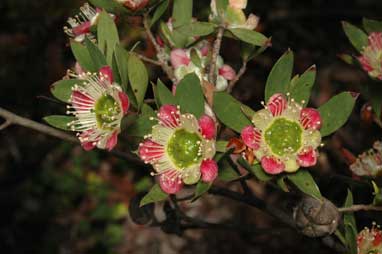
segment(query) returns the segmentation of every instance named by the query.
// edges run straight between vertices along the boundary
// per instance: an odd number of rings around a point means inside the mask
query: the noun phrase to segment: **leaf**
[[[292,75],[294,59],[293,51],[288,50],[276,63],[273,67],[268,77],[265,88],[265,101],[267,102],[271,96],[277,93],[281,93],[286,94],[288,90],[288,88]]]
[[[95,66],[93,62],[93,60],[89,53],[88,49],[85,46],[78,42],[72,40],[70,43],[71,49],[74,56],[76,60],[82,68],[86,71],[93,72],[97,72],[98,70]]]
[[[148,104],[144,103],[141,108],[141,114],[147,116],[156,117],[156,113],[155,112]]]
[[[162,191],[159,185],[157,184],[155,184],[151,189],[142,199],[140,203],[140,205],[141,207],[148,204],[165,200],[168,196],[168,194]]]
[[[316,68],[314,64],[313,66],[309,68],[306,72],[299,77],[292,87],[292,84],[289,90],[290,94],[290,97],[296,99],[294,100],[302,105],[300,106],[305,106],[308,104],[312,88],[314,84],[316,76]],[[304,103],[301,102],[304,101]]]
[[[227,182],[235,180],[241,176],[235,171],[235,170],[232,166],[227,158],[223,158],[225,159],[221,159],[218,163],[219,172],[218,173],[218,178],[223,181],[227,181]]]
[[[223,153],[227,151],[227,149],[228,141],[224,141],[220,140],[221,141],[217,141],[216,144],[216,150],[217,152],[221,152]]]
[[[360,52],[362,51],[363,47],[367,45],[368,43],[368,37],[366,33],[357,27],[347,22],[343,21],[342,24],[344,31],[352,45]]]
[[[242,105],[241,108],[242,111],[246,117],[250,120],[252,119],[255,113],[256,112],[249,107],[245,105]]]
[[[167,9],[169,4],[169,0],[164,0],[156,9],[152,18],[150,22],[150,28],[153,25],[160,19]]]
[[[107,62],[111,67],[112,63],[112,60],[114,49],[117,44],[119,44],[119,38],[118,31],[117,29],[114,21],[107,12],[103,11],[99,14],[99,20],[97,25],[97,29],[98,47],[100,48],[101,52],[103,52],[106,57]]]
[[[291,174],[288,174],[287,177],[298,189],[306,194],[318,199],[322,198],[322,196],[318,187],[316,183],[310,173],[306,170],[300,170],[295,173]]]
[[[176,28],[183,25],[190,23],[192,19],[193,1],[191,0],[174,0],[172,17],[173,19],[173,26]]]
[[[124,7],[116,1],[104,0],[89,0],[89,2],[93,4],[93,5],[104,9],[108,12],[114,13],[118,12],[127,13],[127,11],[125,7]]]
[[[196,118],[200,118],[204,112],[204,95],[201,87],[199,78],[193,73],[187,75],[181,80],[177,86],[176,93],[176,98],[182,112],[187,112],[193,114]]]
[[[231,31],[234,35],[236,37],[242,41],[250,44],[256,46],[263,46],[267,44],[269,40],[267,37],[262,34],[258,32],[247,29],[241,28],[232,28],[228,30]]]
[[[70,99],[72,93],[72,89],[75,85],[79,85],[83,82],[81,80],[73,79],[69,79],[67,80],[60,80],[56,82],[51,86],[50,90],[53,96],[58,99],[64,102],[68,103]]]
[[[196,200],[209,190],[212,185],[212,183],[206,183],[201,181],[200,180],[196,186],[195,194],[192,200],[190,201],[192,202],[196,201]]]
[[[229,2],[229,0],[216,0],[216,6],[219,14],[224,13],[226,10],[228,6]]]
[[[177,29],[179,32],[189,37],[204,36],[206,36],[214,32],[216,25],[208,22],[195,22],[181,26],[178,28]]]
[[[225,125],[239,133],[240,133],[243,128],[251,124],[250,120],[244,115],[241,109],[241,103],[239,102],[230,95],[224,92],[216,92],[214,95],[214,102],[213,109],[220,121]]]
[[[127,135],[135,137],[143,137],[146,135],[151,133],[152,129],[152,128],[157,122],[153,119],[151,115],[141,115],[128,127],[127,127],[126,131]]]
[[[344,125],[348,119],[353,110],[355,104],[356,98],[349,92],[343,92],[333,97],[327,102],[318,109],[321,115],[322,123],[322,127],[320,131],[322,136],[327,136],[331,134]]]
[[[377,32],[382,32],[382,21],[373,20],[365,18],[363,18],[363,25],[365,29],[368,33]]]
[[[119,45],[116,45],[115,47],[115,51],[114,53],[118,68],[119,73],[121,80],[121,84],[125,89],[126,90],[128,86],[128,53],[124,48]]]
[[[266,173],[265,172],[259,163],[252,165],[249,164],[244,158],[240,157],[237,161],[242,167],[252,174],[256,176],[257,179],[261,181],[266,182],[272,179],[272,176]]]
[[[285,182],[286,176],[282,176],[278,178],[277,181],[277,185],[285,192],[289,192],[289,190],[287,184]]]
[[[166,104],[177,105],[177,100],[166,86],[158,79],[157,86],[156,85],[157,98],[161,106]]]
[[[346,213],[345,212],[344,217],[345,237],[350,254],[357,254],[357,244],[356,240],[357,234],[357,230],[355,218],[353,213]],[[349,207],[353,205],[353,196],[350,190],[348,190],[346,199],[344,205],[344,207]]]
[[[146,93],[149,80],[148,73],[146,68],[144,64],[138,57],[133,54],[130,54],[128,60],[128,75],[131,87],[135,96],[136,100],[137,100],[138,108],[140,108],[143,102]]]
[[[87,48],[93,63],[96,70],[95,72],[98,72],[102,67],[107,66],[106,58],[97,46],[87,38],[86,37],[84,41],[86,48]]]
[[[52,116],[47,116],[42,119],[50,125],[56,128],[68,131],[71,131],[70,126],[69,128],[68,124],[76,119],[76,118],[72,116],[60,115],[50,115]]]

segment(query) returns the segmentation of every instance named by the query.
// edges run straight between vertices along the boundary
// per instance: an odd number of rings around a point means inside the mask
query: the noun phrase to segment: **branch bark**
[[[242,66],[234,79],[230,81],[229,86],[228,84],[227,92],[230,93],[231,93],[234,87],[244,74],[246,72],[247,66],[247,62],[245,61],[243,61]]]
[[[353,205],[349,207],[347,207],[339,208],[338,211],[343,213],[348,212],[366,211],[381,211],[382,213],[382,206],[367,205],[361,204],[357,204],[359,205]]]
[[[212,54],[211,59],[211,63],[209,73],[209,82],[215,85],[216,87],[216,77],[217,79],[216,70],[216,64],[218,55],[219,55],[222,42],[223,35],[225,30],[225,28],[224,26],[220,26],[218,29],[217,36],[213,46]]]

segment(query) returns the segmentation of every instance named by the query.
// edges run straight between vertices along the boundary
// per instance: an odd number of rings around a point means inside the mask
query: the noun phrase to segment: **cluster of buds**
[[[375,141],[372,148],[358,156],[355,162],[350,165],[350,168],[355,175],[362,176],[366,176],[375,177],[381,174],[382,172],[382,142],[378,141]]]
[[[358,234],[357,239],[357,250],[358,254],[382,254],[382,231],[379,229],[381,228],[374,223],[371,229],[367,228],[368,227],[365,228]]]
[[[370,77],[382,80],[382,33],[380,32],[374,32],[369,35],[368,40],[368,45],[362,49],[362,55],[358,57],[359,62],[361,63],[363,69],[368,73]]]

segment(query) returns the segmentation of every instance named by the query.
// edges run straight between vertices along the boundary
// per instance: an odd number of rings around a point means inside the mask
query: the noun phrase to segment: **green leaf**
[[[229,2],[229,0],[216,0],[216,6],[219,14],[221,14],[225,12],[228,6]]]
[[[150,22],[150,28],[153,25],[160,19],[167,9],[169,4],[169,0],[164,0],[156,9],[152,18]]]
[[[125,89],[126,90],[128,86],[128,53],[124,48],[119,45],[116,45],[115,48],[115,53],[114,51],[116,61],[117,63],[119,73],[121,80],[121,84]]]
[[[290,97],[295,99],[295,101],[299,103],[303,106],[305,106],[308,104],[312,88],[314,84],[316,76],[316,68],[314,64],[313,66],[309,68],[306,72],[299,77],[296,82],[294,82],[293,86],[292,84],[289,90],[290,94]],[[301,102],[304,101],[304,103]]]
[[[227,151],[227,149],[228,141],[224,141],[220,140],[221,141],[217,141],[216,144],[216,150],[217,152],[221,152],[223,153]]]
[[[265,172],[259,163],[253,164],[255,165],[251,165],[243,158],[241,157],[236,161],[249,172],[256,176],[257,179],[261,181],[266,182],[272,179],[272,176],[266,173]]]
[[[54,83],[50,88],[50,90],[53,96],[58,99],[64,102],[68,103],[72,93],[72,88],[76,85],[81,85],[81,84],[83,81],[75,79],[70,79],[66,80],[60,80]]]
[[[344,125],[348,119],[352,112],[355,104],[356,98],[349,92],[343,92],[333,97],[327,102],[318,109],[321,115],[322,123],[322,127],[320,130],[322,137],[327,136],[331,134]]]
[[[343,21],[342,23],[344,31],[352,45],[360,52],[362,51],[363,47],[367,45],[368,43],[368,37],[366,33],[357,27],[347,22]]]
[[[365,18],[363,18],[363,25],[365,29],[368,33],[377,32],[382,32],[382,21],[373,20]]]
[[[52,116],[47,116],[42,119],[50,125],[56,128],[68,131],[71,131],[70,126],[69,128],[68,124],[76,119],[76,118],[72,116],[60,115],[50,115]]]
[[[90,55],[88,50],[85,46],[78,42],[72,40],[70,43],[71,49],[74,56],[76,60],[82,68],[86,71],[93,72],[97,72],[98,70],[94,64],[93,61],[92,57]]]
[[[181,80],[177,86],[176,93],[176,98],[179,104],[181,111],[193,114],[196,118],[200,118],[204,112],[204,95],[201,87],[199,78],[193,73],[187,75]]]
[[[155,112],[148,104],[144,103],[141,108],[141,114],[144,115],[154,117],[156,117],[156,113]]]
[[[285,192],[289,192],[289,190],[287,184],[285,182],[286,176],[282,176],[278,178],[277,181],[277,185]]]
[[[269,38],[258,32],[247,29],[241,28],[232,28],[228,30],[231,31],[234,35],[236,37],[242,41],[250,44],[256,46],[262,46],[266,45],[269,41]]]
[[[107,66],[106,58],[97,46],[87,38],[86,37],[84,41],[86,48],[87,48],[93,63],[96,70],[95,72],[98,72],[102,67]]]
[[[157,86],[156,85],[157,98],[160,104],[160,106],[167,104],[177,105],[177,100],[166,86],[158,79]]]
[[[350,253],[351,254],[357,254],[357,243],[356,245],[357,230],[355,218],[353,213],[346,213],[345,212],[344,217],[345,237],[347,244],[348,249]],[[346,199],[344,205],[344,207],[349,207],[353,205],[353,196],[350,190],[348,190]]]
[[[293,51],[288,50],[276,63],[273,67],[268,77],[265,88],[265,101],[267,102],[271,96],[277,93],[281,93],[286,94],[288,91],[288,89],[292,75],[294,59]]]
[[[146,135],[151,133],[152,129],[152,127],[158,122],[154,120],[153,119],[151,115],[140,115],[128,128],[127,126],[126,133],[127,135],[135,137],[143,137]]]
[[[93,4],[93,5],[104,9],[108,12],[115,13],[117,12],[122,13],[127,13],[127,11],[125,7],[124,7],[116,1],[104,0],[89,0],[89,2]]]
[[[251,124],[251,122],[243,113],[241,107],[241,103],[239,102],[230,95],[224,92],[218,92],[214,94],[214,102],[213,109],[220,121],[225,125],[239,133],[240,133],[243,128]]]
[[[208,191],[212,185],[212,183],[206,183],[201,181],[200,180],[196,186],[195,194],[191,202],[193,202],[195,201],[205,193],[208,192]]]
[[[242,111],[246,117],[250,120],[252,119],[255,113],[256,112],[249,107],[245,105],[242,105],[241,108]]]
[[[191,0],[174,0],[173,8],[173,12],[172,16],[173,20],[173,25],[175,28],[186,24],[190,23],[192,19],[193,1]]]
[[[168,196],[168,194],[162,191],[159,185],[157,184],[155,184],[148,193],[142,199],[140,203],[140,205],[141,207],[148,204],[165,200]]]
[[[107,62],[111,67],[112,64],[112,60],[114,49],[117,44],[119,44],[119,38],[118,31],[117,29],[114,21],[107,12],[103,11],[102,11],[99,16],[99,20],[97,26],[97,30],[98,46],[103,53],[105,54]]]
[[[146,68],[144,64],[136,55],[132,54],[130,54],[128,60],[128,75],[131,87],[135,96],[136,100],[137,100],[138,108],[140,108],[143,102],[146,93],[149,80],[148,73]]]
[[[202,66],[202,62],[201,59],[198,54],[196,49],[194,48],[192,48],[190,52],[190,55],[192,63],[196,66],[200,68],[204,68]]]
[[[177,29],[179,32],[189,37],[202,36],[206,36],[214,32],[216,25],[208,22],[195,22],[181,26],[178,28]]]
[[[227,182],[235,180],[241,176],[235,171],[235,170],[229,161],[229,159],[227,158],[222,158],[218,163],[219,170],[218,174],[218,178],[223,181],[225,181]]]
[[[291,174],[288,174],[287,177],[298,189],[306,194],[318,199],[322,198],[322,196],[318,187],[316,183],[310,173],[306,170],[300,170],[295,173]]]

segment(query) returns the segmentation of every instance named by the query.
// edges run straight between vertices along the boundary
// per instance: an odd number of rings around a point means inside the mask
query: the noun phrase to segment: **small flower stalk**
[[[362,49],[362,55],[358,57],[358,59],[361,64],[363,69],[368,73],[370,77],[377,79],[382,80],[382,33],[380,32],[374,32],[369,35],[368,40],[368,45]]]
[[[96,147],[103,149],[112,150],[117,143],[118,135],[120,131],[121,120],[127,112],[129,108],[129,97],[124,93],[119,85],[113,81],[112,71],[110,67],[102,67],[98,73],[83,73],[74,76],[83,82],[73,87],[70,102],[67,113],[75,116],[76,120],[72,121],[68,125],[72,131],[76,131],[82,146],[85,150],[91,150]]]
[[[251,120],[253,124],[246,127],[241,131],[241,136],[245,144],[252,149],[256,158],[261,164],[266,173],[271,174],[279,174],[283,172],[295,172],[301,167],[309,167],[314,166],[317,162],[318,153],[317,149],[321,143],[321,135],[319,131],[322,123],[320,114],[316,109],[310,108],[304,108],[292,99],[288,99],[282,94],[275,94],[269,100],[264,109],[257,111]]]
[[[374,223],[371,229],[367,228],[368,227],[365,228],[358,234],[357,239],[357,253],[360,254],[382,254],[382,231],[379,229],[381,228]]]
[[[163,105],[158,112],[158,124],[154,125],[152,129],[152,133],[146,136],[144,141],[139,146],[139,156],[144,162],[152,165],[155,171],[152,175],[159,175],[159,183],[163,191],[170,194],[174,194],[181,190],[184,184],[191,185],[196,183],[200,180],[208,183],[214,181],[217,176],[218,170],[217,164],[213,159],[215,153],[216,123],[211,117],[204,115],[199,119],[190,113],[181,114],[179,107],[172,105]]]
[[[349,166],[351,170],[355,175],[362,176],[376,177],[382,174],[382,143],[381,141],[377,141],[373,143],[373,148],[359,155],[354,163]]]

